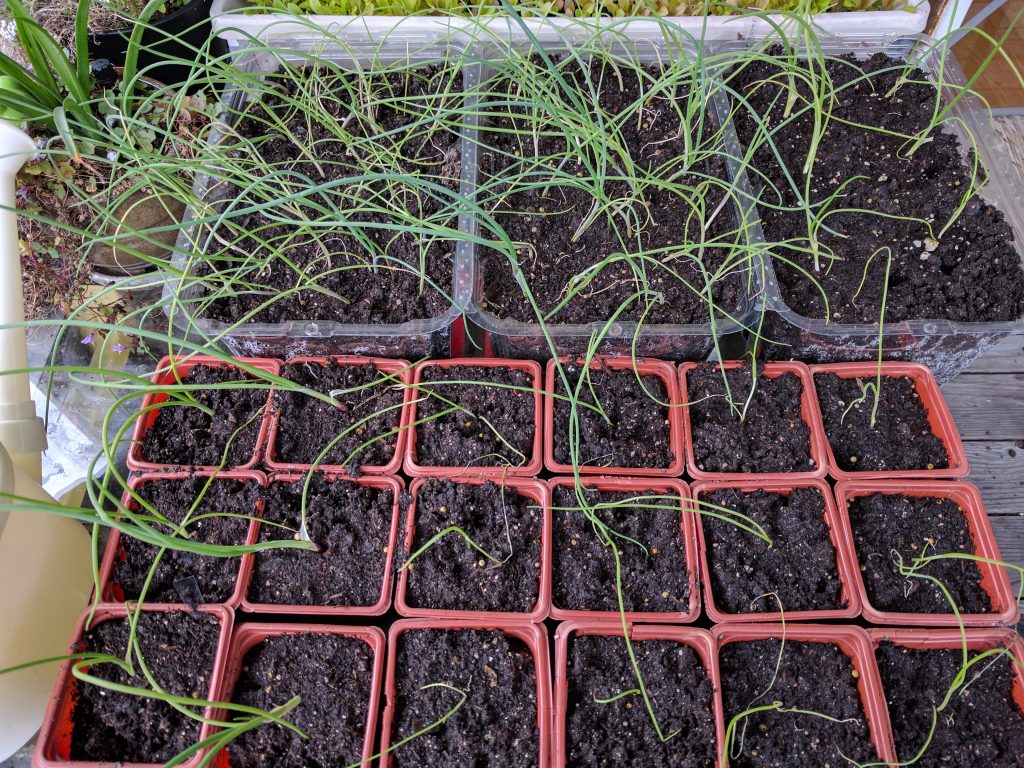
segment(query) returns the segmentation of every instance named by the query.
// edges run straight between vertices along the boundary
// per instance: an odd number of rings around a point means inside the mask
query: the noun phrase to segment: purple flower
[[[126,348],[123,344],[116,344],[112,346],[113,353],[119,353],[124,352]]]
[[[89,345],[93,344],[94,340],[94,333],[90,333],[82,339],[81,344],[85,345]]]

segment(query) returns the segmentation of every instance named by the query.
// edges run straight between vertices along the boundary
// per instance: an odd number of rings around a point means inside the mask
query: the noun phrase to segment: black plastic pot
[[[150,27],[143,32],[138,60],[138,70],[145,70],[145,75],[173,87],[186,80],[193,65],[168,63],[167,59],[181,59],[187,62],[195,62],[197,58],[196,49],[200,49],[211,36],[210,8],[213,0],[193,0],[188,4],[169,14],[149,23]],[[133,28],[130,26],[122,29],[99,33],[89,32],[89,52],[92,60],[107,59],[117,67],[123,66]],[[224,52],[222,40],[215,40],[211,45],[211,54],[218,55]]]

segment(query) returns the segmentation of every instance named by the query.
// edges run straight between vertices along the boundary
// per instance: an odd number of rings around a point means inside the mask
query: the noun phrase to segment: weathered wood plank
[[[1024,514],[1024,449],[1014,441],[975,441],[965,443],[965,449],[971,469],[969,480],[980,488],[989,515]]]
[[[1003,561],[1019,566],[1024,565],[1024,514],[1005,516],[990,516],[990,522],[999,547],[1001,556]],[[1019,584],[1019,579],[1016,571],[1010,570],[1011,581],[1016,589]]]
[[[981,357],[965,371],[964,375],[984,373],[1017,373],[1024,372],[1024,336],[1008,336]]]
[[[1024,373],[1009,374],[976,374],[960,376],[942,387],[962,437],[966,440],[1016,440],[1024,438]]]

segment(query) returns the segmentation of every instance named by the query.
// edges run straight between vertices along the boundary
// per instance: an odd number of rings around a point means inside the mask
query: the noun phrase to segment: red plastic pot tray
[[[536,699],[539,740],[538,768],[549,768],[551,761],[551,732],[552,698],[547,631],[543,625],[524,623],[505,623],[481,620],[460,619],[456,620],[436,619],[404,619],[392,624],[388,634],[388,650],[385,683],[386,706],[384,711],[380,747],[382,754],[378,768],[388,768],[391,764],[390,753],[386,751],[390,746],[397,698],[395,677],[398,641],[402,633],[413,630],[487,630],[500,631],[525,643],[531,651],[536,669],[537,691]]]
[[[944,469],[869,471],[846,471],[839,466],[826,435],[825,445],[829,464],[829,473],[836,478],[854,480],[900,478],[927,479],[962,478],[969,474],[969,466],[961,439],[949,408],[933,375],[927,367],[916,363],[882,362],[882,378],[910,378],[913,382],[934,434],[940,439],[947,453],[949,466]],[[843,378],[875,379],[878,371],[878,364],[874,362],[810,365],[812,385],[815,375],[830,373]],[[812,389],[814,406],[821,420],[817,391]]]
[[[135,491],[148,482],[182,480],[192,477],[216,477],[220,480],[253,481],[264,487],[268,484],[264,473],[251,470],[219,471],[202,470],[196,472],[182,471],[131,475],[128,484],[129,489],[124,493],[121,503],[125,508],[136,510],[139,505],[130,492]],[[123,588],[112,580],[113,570],[117,560],[126,556],[121,544],[121,532],[115,529],[110,534],[99,571],[100,597],[104,604],[121,605],[126,599]],[[232,608],[237,608],[243,597],[241,574],[245,556],[240,556],[235,590],[224,604]],[[187,607],[182,603],[157,603],[145,601],[147,609],[162,607],[183,609]],[[239,546],[252,543],[252,523],[250,523],[245,541],[238,542]],[[261,514],[263,502],[258,499],[253,510],[254,518]]]
[[[303,624],[248,623],[237,626],[232,637],[222,682],[223,700],[230,700],[241,672],[245,655],[254,647],[268,638],[309,633],[350,637],[366,642],[372,650],[374,659],[361,759],[364,765],[369,766],[374,755],[374,744],[383,678],[385,639],[383,631],[375,627],[354,627],[318,624]],[[216,757],[214,762],[215,768],[230,768],[232,764],[230,758],[230,746]],[[229,713],[218,709],[217,718],[224,720],[229,719]]]
[[[722,648],[729,643],[783,638],[787,641],[826,643],[834,644],[851,659],[854,670],[858,673],[857,685],[868,727],[870,738],[883,764],[896,764],[885,700],[876,663],[869,638],[865,630],[852,626],[801,624],[732,624],[713,626],[711,633],[715,641],[716,663],[720,672],[719,656]],[[719,768],[728,768],[724,758]],[[727,726],[729,713],[724,713]]]
[[[571,637],[577,635],[623,637],[622,623],[615,621],[600,621],[570,620],[560,624],[554,633],[555,661],[553,727],[554,733],[552,763],[554,768],[565,768],[567,747],[566,719],[568,704],[568,648]],[[724,748],[725,732],[724,716],[721,695],[721,682],[714,640],[708,631],[695,628],[629,624],[628,629],[630,639],[635,642],[654,640],[672,641],[686,645],[697,653],[713,686],[712,703],[716,734],[716,749],[719,756]]]
[[[589,369],[605,367],[614,371],[635,370],[641,375],[654,375],[662,379],[668,398],[669,436],[673,459],[671,466],[663,468],[610,467],[587,465],[578,467],[579,474],[590,475],[614,475],[668,477],[677,477],[682,475],[685,469],[684,431],[681,402],[678,390],[678,376],[673,363],[651,359],[623,357],[598,357],[592,359]],[[558,363],[579,362],[572,358],[564,357],[548,361],[546,369],[544,408],[544,462],[548,471],[555,474],[574,475],[574,468],[570,465],[557,462],[554,455],[554,420],[557,367]]]
[[[849,544],[854,563],[858,562],[849,513],[849,501],[855,498],[878,493],[893,495],[950,499],[963,510],[974,542],[975,555],[993,561],[1002,560],[979,490],[972,484],[965,482],[939,481],[844,481],[837,482],[836,495],[842,523],[849,532]],[[992,611],[987,613],[959,615],[963,625],[976,627],[1013,625],[1020,619],[1020,611],[1005,568],[990,562],[974,561],[982,574],[981,586],[989,595]],[[864,619],[874,624],[939,627],[957,626],[957,618],[952,612],[944,614],[929,614],[878,610],[872,606],[867,594],[863,576],[858,566],[855,583],[862,603]]]
[[[925,650],[954,649],[958,651],[963,648],[965,639],[959,629],[903,629],[875,628],[868,631],[873,652],[883,642],[887,641],[903,647]],[[999,647],[1007,648],[1014,655],[1012,696],[1019,709],[1024,713],[1024,641],[1014,632],[1008,629],[965,629],[967,650],[980,652]],[[886,718],[891,727],[887,704],[883,689],[883,700],[886,704]],[[911,760],[914,755],[905,755],[904,760]]]
[[[215,470],[219,468],[212,465],[170,465],[147,461],[142,454],[143,445],[146,435],[156,420],[159,410],[155,406],[168,400],[168,392],[151,392],[144,397],[140,410],[141,414],[135,422],[132,440],[127,457],[127,467],[134,471],[157,471],[186,467],[203,470]],[[163,357],[151,379],[152,384],[163,387],[175,386],[186,381],[194,367],[201,365],[217,368],[230,368],[237,367],[214,357],[193,354],[193,356]],[[252,469],[261,459],[269,428],[272,392],[268,391],[267,402],[262,418],[253,457],[245,464],[226,467],[230,469]],[[277,360],[265,358],[234,358],[239,362],[274,375],[279,373],[280,364]]]
[[[610,493],[643,493],[668,494],[680,497],[680,525],[684,543],[689,585],[689,603],[685,612],[654,612],[632,611],[625,613],[626,620],[632,623],[651,623],[656,622],[687,623],[695,621],[699,616],[701,603],[698,570],[697,522],[692,513],[689,502],[691,492],[684,481],[674,479],[601,477],[581,480],[584,487]],[[555,580],[553,553],[550,562],[550,576],[547,582],[551,593],[551,618],[560,620],[619,621],[621,615],[615,611],[565,609],[556,605],[553,596]],[[555,489],[559,487],[576,487],[574,478],[553,478],[549,482],[553,506]],[[552,510],[552,517],[572,513]],[[552,524],[552,548],[554,548],[554,528]],[[608,588],[613,589],[614,585],[609,583]],[[641,509],[635,514],[644,514]]]
[[[718,623],[849,620],[861,614],[861,601],[858,586],[858,564],[855,556],[851,555],[852,545],[848,529],[838,512],[831,488],[824,480],[787,481],[762,479],[719,483],[699,482],[693,484],[692,491],[695,500],[699,500],[701,496],[720,489],[735,489],[747,493],[760,490],[785,496],[797,488],[808,487],[818,488],[824,499],[825,507],[824,518],[829,531],[829,537],[836,555],[836,568],[840,582],[840,599],[847,602],[846,607],[826,610],[729,613],[716,605],[712,586],[706,539],[701,519],[695,523],[699,547],[705,609],[712,622]]]
[[[70,672],[74,661],[65,661],[60,668],[37,741],[32,765],[38,768],[61,768],[69,765],[78,768],[158,768],[163,764],[115,763],[71,760],[70,754],[77,681]],[[221,699],[223,684],[223,670],[227,657],[234,615],[230,608],[216,605],[198,607],[200,612],[216,616],[220,623],[221,629],[207,695],[210,702]],[[128,609],[123,606],[101,606],[96,610],[92,623],[92,627],[108,620],[128,617]],[[77,624],[69,650],[69,654],[75,653],[75,646],[83,635],[90,611],[86,608]],[[195,768],[204,757],[206,751],[201,751],[182,764],[182,768]],[[180,609],[168,606],[160,607],[147,607],[146,612],[172,612]],[[199,740],[207,738],[212,732],[211,725],[201,724]],[[212,708],[205,708],[204,717],[211,718]]]
[[[328,471],[316,471],[334,482],[350,482],[365,487],[391,490],[393,498],[391,526],[379,600],[373,606],[322,606],[260,603],[249,600],[248,592],[255,566],[256,552],[243,556],[239,577],[240,609],[246,613],[293,615],[310,617],[341,616],[380,616],[387,612],[391,604],[393,560],[397,542],[400,513],[401,495],[405,487],[402,478],[371,476],[353,478],[338,470]],[[272,475],[268,484],[281,482],[290,483],[304,480],[309,473],[297,472],[283,472]],[[254,545],[259,539],[260,520],[254,520],[250,530],[249,543]],[[336,556],[345,556],[342,552]]]
[[[295,357],[287,360],[281,365],[310,363],[324,366],[329,359],[337,362],[339,366],[358,366],[373,365],[381,372],[393,377],[404,386],[403,407],[399,410],[395,452],[386,465],[360,465],[359,470],[360,474],[389,475],[397,473],[401,467],[409,423],[409,410],[414,391],[408,386],[411,381],[411,365],[408,361],[359,356],[331,356],[327,357]],[[312,463],[278,462],[276,455],[277,436],[281,426],[281,416],[278,409],[272,403],[265,455],[265,462],[268,469],[277,472],[303,472],[312,468]],[[316,466],[320,471],[347,471],[350,467],[325,463]]]
[[[683,412],[686,461],[688,474],[695,479],[724,481],[743,480],[756,477],[791,481],[798,480],[825,478],[829,465],[826,438],[819,409],[816,402],[809,369],[802,362],[771,362],[763,365],[758,373],[768,378],[776,378],[785,373],[794,373],[802,382],[801,415],[810,432],[810,456],[816,467],[813,471],[772,473],[714,472],[700,469],[697,465],[693,440],[693,430],[689,405],[687,378],[689,372],[706,363],[685,363],[680,366],[679,373],[680,399],[684,403]],[[736,360],[723,362],[718,366],[730,370],[741,367],[744,362]]]
[[[504,481],[483,477],[462,477],[458,478],[441,478],[462,484],[481,485],[488,481],[504,487],[509,487],[542,507],[542,527],[541,560],[539,572],[538,598],[532,611],[526,613],[436,609],[411,606],[407,601],[408,585],[408,569],[402,568],[399,572],[395,598],[395,609],[402,617],[429,618],[454,621],[471,620],[485,620],[495,622],[508,622],[523,621],[538,622],[547,617],[550,609],[551,541],[550,492],[548,486],[541,481],[518,478],[510,478]],[[410,488],[411,497],[404,530],[404,547],[406,552],[410,552],[415,536],[415,517],[418,491],[429,478],[419,477],[412,481]]]
[[[413,393],[409,409],[404,465],[405,474],[414,477],[428,476],[439,477],[445,476],[454,477],[466,475],[500,478],[512,476],[533,477],[541,471],[543,464],[542,442],[543,434],[542,422],[544,381],[540,364],[534,361],[478,358],[458,358],[446,360],[426,361],[415,366],[412,379]],[[446,387],[426,387],[420,390],[424,368],[431,367],[451,368],[455,366],[469,366],[485,368],[506,368],[524,371],[531,375],[534,392],[534,438],[528,462],[521,466],[485,466],[477,464],[458,467],[425,466],[419,463],[416,449],[418,400],[429,397],[435,389],[444,397]]]

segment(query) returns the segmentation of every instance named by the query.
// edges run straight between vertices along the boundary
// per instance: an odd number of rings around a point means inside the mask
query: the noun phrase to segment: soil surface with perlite
[[[72,760],[112,763],[164,763],[199,741],[200,723],[161,701],[109,691],[98,686],[79,682],[72,720],[70,756]],[[194,699],[208,699],[221,626],[215,616],[182,612],[142,613],[139,618],[137,639],[147,668],[161,688],[169,694]],[[130,629],[128,619],[113,619],[101,623],[85,633],[76,647],[77,652],[103,653],[122,658],[126,657]],[[112,663],[91,664],[89,674],[110,683],[146,689],[151,687],[136,664],[136,675],[131,676]]]
[[[396,380],[372,364],[341,365],[332,357],[325,365],[311,362],[289,364],[282,367],[281,375],[292,382],[333,397],[337,405],[297,392],[277,390],[274,395],[274,406],[278,412],[278,428],[272,454],[277,462],[307,464],[345,464],[351,474],[357,474],[359,466],[385,466],[392,460],[395,454],[403,400],[403,388]],[[323,460],[319,457],[326,450]]]
[[[1024,314],[1024,277],[1011,228],[1002,213],[975,193],[986,180],[985,169],[974,165],[974,152],[962,144],[946,125],[932,128],[937,96],[925,73],[880,53],[859,62],[852,56],[829,59],[825,65],[832,85],[826,104],[829,115],[805,185],[805,169],[815,132],[815,110],[802,106],[817,101],[800,72],[796,76],[762,56],[733,71],[733,84],[748,103],[737,110],[735,122],[741,144],[757,146],[752,158],[761,197],[772,204],[758,207],[768,242],[797,244],[801,247],[780,247],[774,263],[784,301],[799,314],[836,323],[878,323],[881,312],[886,281],[885,323],[914,319],[946,319],[954,321],[1010,321]],[[799,201],[806,189],[818,220],[812,225]],[[787,116],[788,87],[795,81],[799,108]],[[770,143],[764,139],[759,119],[771,127]],[[812,227],[817,229],[818,261],[815,265]],[[915,146],[913,136],[925,139]]]
[[[298,727],[308,738],[301,737],[292,730],[276,724],[269,724],[248,731],[230,744],[229,751],[232,765],[243,765],[249,768],[341,768],[358,763],[362,755],[372,682],[374,657],[372,648],[364,640],[338,635],[305,633],[270,637],[246,652],[231,701],[269,712],[298,695],[302,701],[287,717],[288,721]]]
[[[678,734],[666,742],[660,740],[640,696],[629,695],[607,703],[603,702],[636,687],[636,672],[631,664],[623,637],[575,635],[570,642],[567,673],[568,681],[566,719],[566,768],[588,768],[622,766],[643,766],[647,768],[708,768],[716,763],[716,734],[712,703],[713,686],[699,655],[684,643],[666,640],[646,640],[634,643],[633,648],[660,726],[664,734]]]
[[[875,401],[873,389],[864,389],[875,382],[874,378],[846,378],[827,373],[815,375],[814,381],[826,433],[836,462],[845,471],[880,471],[941,469],[949,466],[948,454],[940,438],[934,434],[923,403],[912,379],[907,377],[882,377],[875,424],[870,424]]]
[[[690,608],[689,568],[681,525],[681,501],[669,492],[642,489],[620,492],[588,490],[584,494],[589,505],[603,505],[592,511],[611,531],[619,552],[623,604],[627,612],[686,613]],[[619,611],[614,553],[595,530],[593,522],[585,515],[575,489],[570,487],[556,487],[553,493],[553,601],[558,607],[570,610]]]
[[[825,519],[825,501],[820,490],[813,487],[794,488],[788,495],[760,490],[744,492],[729,488],[708,493],[700,500],[733,510],[759,525],[771,540],[771,544],[730,522],[706,515],[700,517],[706,539],[706,552],[715,604],[718,609],[731,614],[744,613],[808,611],[838,609],[844,607],[836,561],[836,554]]]
[[[989,768],[1020,768],[1024,763],[1024,713],[1013,695],[1014,661],[1004,655],[981,661],[971,667],[964,685],[951,698],[936,720],[932,709],[939,707],[963,663],[962,649],[914,649],[883,641],[875,650],[898,757],[906,764],[927,744],[927,749],[914,765],[918,768],[948,768],[954,766]],[[975,659],[979,652],[969,652],[970,659]]]
[[[206,269],[226,284],[220,295],[212,292],[207,317],[225,322],[278,323],[291,320],[317,320],[347,323],[395,324],[442,315],[452,304],[454,242],[447,233],[457,227],[461,150],[457,111],[461,102],[461,76],[453,67],[437,65],[386,74],[326,66],[267,76],[267,90],[235,110],[240,116],[231,132],[230,167],[233,176],[253,175],[260,184],[247,192],[228,182],[212,190],[224,212],[206,255]],[[402,230],[408,223],[399,216],[410,216],[433,231],[427,235]],[[452,194],[425,193],[422,181],[448,190]],[[418,179],[417,183],[394,181],[396,173]],[[382,175],[346,183],[346,179]]]
[[[393,518],[394,500],[392,490],[361,486],[345,479],[328,480],[322,473],[315,473],[306,492],[307,535],[320,550],[272,549],[256,553],[247,594],[249,602],[283,605],[370,607],[376,605],[381,598]],[[276,525],[260,525],[259,541],[292,540],[300,528],[304,480],[291,483],[273,481],[267,488],[263,519]]]
[[[668,391],[662,378],[653,374],[637,374],[631,370],[613,370],[603,367],[589,369],[589,381],[579,385],[583,367],[574,363],[562,363],[572,392],[578,391],[578,401],[575,405],[578,421],[578,462],[571,461],[570,446],[570,416],[573,405],[556,397],[554,407],[554,458],[559,464],[600,467],[669,468],[675,459],[671,438],[668,403]],[[567,396],[561,377],[556,374],[555,395]]]
[[[782,709],[795,708],[823,715],[775,711],[761,711],[746,717],[743,742],[733,742],[740,756],[730,755],[729,765],[735,768],[793,768],[797,767],[840,768],[852,762],[865,763],[878,761],[878,754],[871,743],[865,712],[857,687],[858,673],[849,657],[834,643],[816,643],[786,640],[780,664],[780,641],[776,639],[731,642],[721,648],[719,655],[725,723],[746,710],[780,701]]]
[[[394,718],[389,747],[447,717],[446,721],[391,752],[391,763],[404,768],[422,768],[426,766],[488,766],[506,768],[534,768],[539,765],[540,739],[538,724],[537,675],[533,655],[525,642],[497,630],[413,630],[402,633],[397,644],[395,679]]]
[[[211,409],[212,414],[191,405],[164,405],[158,409],[156,419],[145,435],[141,448],[142,459],[152,463],[197,466],[240,466],[252,462],[268,398],[268,388],[197,389],[189,393],[199,405]],[[181,382],[190,386],[209,386],[255,379],[239,369],[196,365]],[[224,463],[225,449],[228,457]]]
[[[868,598],[875,609],[887,611],[940,614],[949,614],[954,611],[942,590],[932,579],[937,579],[950,593],[960,613],[983,613],[991,611],[991,599],[981,585],[982,575],[975,561],[960,559],[935,560],[919,570],[920,576],[902,576],[892,554],[897,552],[906,569],[912,567],[914,558],[952,553],[977,553],[965,514],[958,504],[950,499],[906,496],[895,494],[873,494],[852,499],[849,503],[849,513],[855,545]]]
[[[752,398],[748,399],[754,380],[749,365],[725,371],[729,386],[727,390],[722,372],[715,364],[699,366],[687,373],[687,396],[696,466],[707,472],[773,473],[814,471],[817,467],[810,453],[810,428],[801,413],[802,381],[795,373],[786,372],[774,377],[758,375]],[[733,407],[746,410],[741,421]]]
[[[530,372],[508,368],[454,365],[446,368],[436,365],[422,367],[422,389],[417,391],[417,421],[415,449],[417,463],[422,466],[441,467],[485,467],[500,466],[517,467],[531,462],[536,426],[535,396],[529,391],[535,384]],[[440,385],[436,383],[453,381],[481,383]]]
[[[415,493],[415,535],[408,556],[416,556],[408,567],[407,602],[416,607],[437,609],[529,613],[539,600],[543,511],[540,504],[510,488],[488,483],[473,485],[429,478]],[[468,545],[466,538],[453,528],[461,529],[480,549]],[[430,543],[435,536],[446,531],[444,535]]]
[[[173,525],[152,523],[155,528],[168,535],[188,517],[189,521],[184,534],[191,543],[239,547],[245,544],[251,518],[255,516],[260,489],[256,482],[192,477],[183,479],[147,481],[139,487],[138,494],[141,499],[168,519]],[[240,563],[240,557],[215,557],[167,548],[162,554],[145,595],[146,602],[195,603],[219,603],[227,601],[235,591]],[[124,590],[121,599],[138,599],[149,577],[159,548],[146,544],[131,536],[124,535],[119,538],[119,553],[115,556],[110,582]]]
[[[482,122],[478,203],[489,211],[517,249],[514,257],[546,323],[584,323],[605,321],[621,310],[618,320],[650,323],[705,324],[710,320],[705,274],[715,275],[710,297],[722,312],[736,312],[742,298],[742,281],[737,266],[725,266],[738,241],[733,209],[724,192],[725,164],[720,154],[722,137],[709,113],[699,110],[689,125],[681,122],[689,107],[691,76],[653,64],[631,69],[597,56],[585,71],[572,57],[553,57],[567,86],[538,93],[526,74],[499,69],[496,79],[485,84],[487,118]],[[483,277],[483,307],[501,318],[536,324],[538,320],[506,253],[480,248]],[[609,177],[594,181],[597,151],[567,139],[558,111],[575,114],[580,108],[567,94],[579,93],[606,127],[612,166],[603,170]],[[550,78],[544,61],[516,62],[535,77]],[[519,104],[542,98],[546,106],[526,112]],[[691,136],[699,146],[690,165]],[[611,170],[625,162],[629,170]]]

